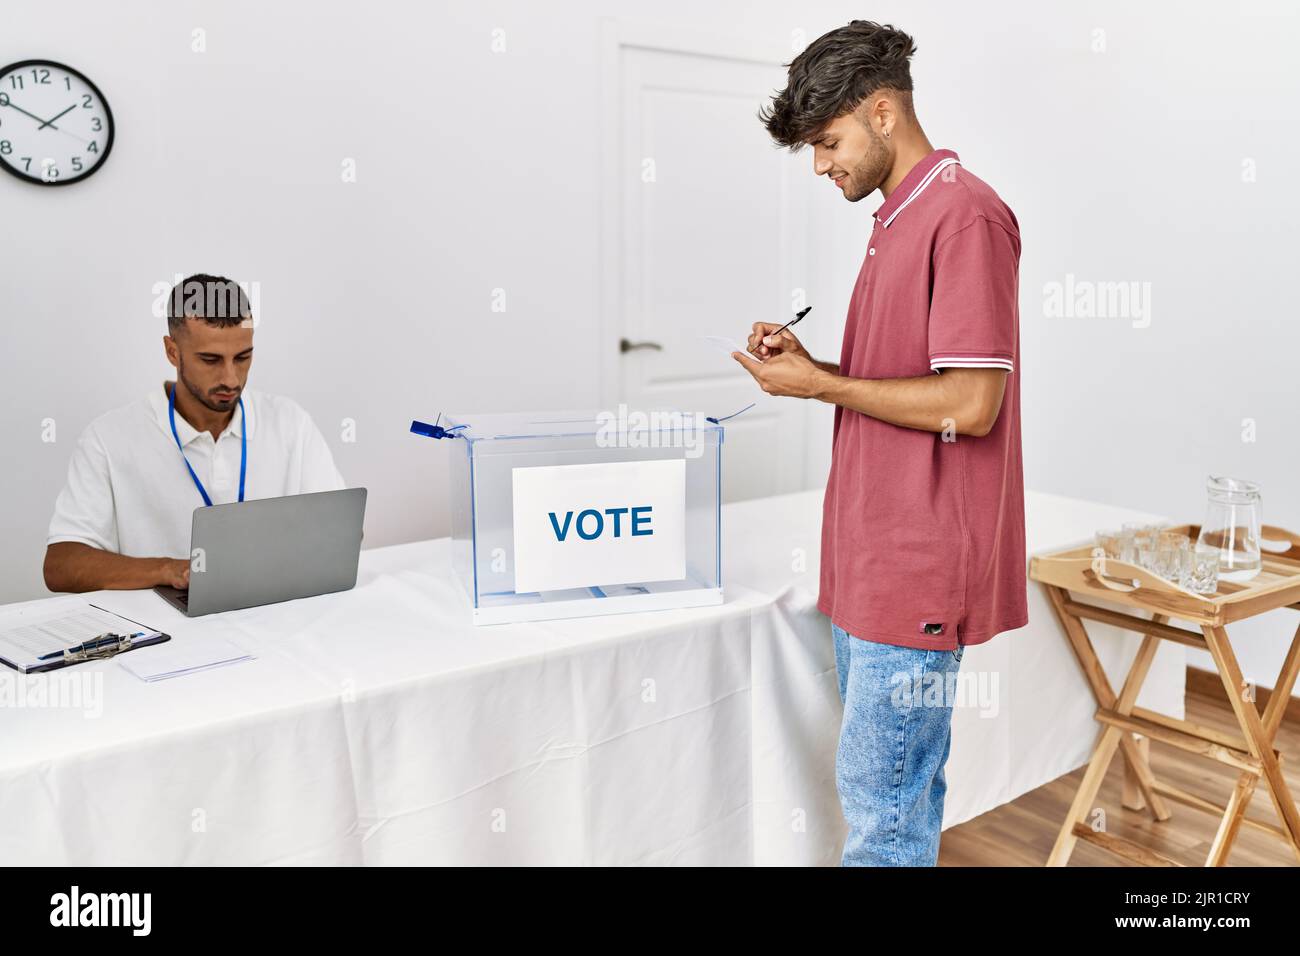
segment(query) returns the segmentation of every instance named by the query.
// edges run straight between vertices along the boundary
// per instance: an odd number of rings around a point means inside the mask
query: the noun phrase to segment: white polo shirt
[[[169,425],[168,400],[161,384],[138,401],[100,416],[85,428],[72,454],[67,483],[57,499],[46,543],[74,541],[126,556],[188,558],[193,511],[205,505],[177,447]],[[242,434],[247,429],[245,501],[345,488],[327,443],[306,411],[292,399],[245,388],[242,394],[246,422],[237,408],[224,432],[214,441],[209,431],[197,432],[178,412],[175,425],[186,456],[215,505],[238,500]]]

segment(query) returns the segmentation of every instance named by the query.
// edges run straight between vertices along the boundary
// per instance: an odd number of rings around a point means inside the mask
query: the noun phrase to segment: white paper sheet
[[[153,682],[255,659],[253,655],[223,638],[212,636],[188,637],[151,648],[142,648],[119,657],[119,666],[145,682]]]
[[[707,335],[699,338],[729,357],[732,352],[740,352],[748,359],[762,365],[763,360],[757,356],[747,351],[747,343],[736,343],[722,336]]]

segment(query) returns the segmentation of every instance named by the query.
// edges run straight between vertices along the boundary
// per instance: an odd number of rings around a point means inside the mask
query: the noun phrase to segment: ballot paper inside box
[[[571,412],[443,416],[438,422],[449,449],[453,568],[465,587],[476,625],[721,604],[720,487],[723,428],[702,415],[670,411],[630,412],[625,408],[607,413]]]

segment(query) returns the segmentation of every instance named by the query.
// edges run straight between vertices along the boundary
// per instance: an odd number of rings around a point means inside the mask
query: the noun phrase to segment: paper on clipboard
[[[93,639],[105,633],[132,634],[143,632],[146,637],[159,633],[76,598],[67,599],[35,602],[0,611],[0,661],[25,673],[62,663],[42,657]]]

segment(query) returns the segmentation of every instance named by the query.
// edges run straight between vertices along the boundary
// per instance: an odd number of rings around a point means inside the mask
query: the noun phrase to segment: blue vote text
[[[626,529],[630,536],[652,535],[651,520],[652,506],[604,508],[603,510],[585,509],[575,515],[573,511],[564,512],[562,524],[556,512],[548,512],[552,527],[558,541],[563,542],[572,530],[583,540],[593,540],[608,532],[614,538],[623,537]]]

